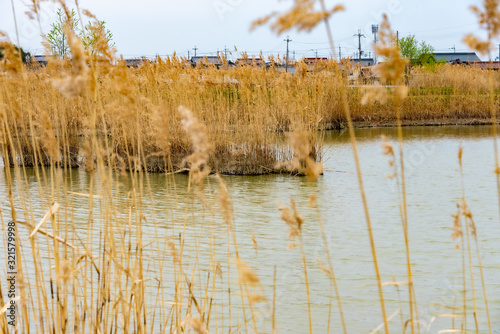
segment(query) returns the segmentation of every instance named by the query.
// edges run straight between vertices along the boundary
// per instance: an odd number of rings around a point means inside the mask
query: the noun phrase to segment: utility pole
[[[362,51],[361,48],[361,37],[367,38],[366,37],[365,35],[361,33],[361,29],[359,29],[357,34],[353,35],[357,37],[358,37],[358,44],[359,56],[359,60],[361,64]]]
[[[374,35],[374,43],[376,44],[378,40],[377,39],[377,35],[379,28],[379,26],[377,25],[372,25],[372,32]]]
[[[449,49],[455,50],[454,51],[455,54],[456,52],[456,47],[454,44],[454,46]]]
[[[293,54],[293,59],[295,62],[296,56],[296,52],[294,49]]]
[[[399,31],[397,31],[397,45],[399,49]]]
[[[190,51],[188,49],[188,60],[190,60]]]
[[[196,46],[193,48],[194,52],[194,57],[198,56],[197,55],[197,52],[198,48]]]
[[[340,44],[339,47],[339,63],[342,58],[342,52]]]
[[[224,51],[225,57],[227,61],[228,54],[228,50],[229,51],[225,45]]]
[[[372,25],[372,32],[374,35],[374,49],[376,49],[377,39],[377,35],[379,28],[379,26],[377,25]],[[376,65],[376,51],[374,54],[374,62]]]
[[[286,58],[286,62],[285,66],[286,72],[288,72],[288,68],[289,54],[289,42],[293,41],[289,39],[289,37],[288,35],[286,40],[283,40],[287,42],[287,45]]]

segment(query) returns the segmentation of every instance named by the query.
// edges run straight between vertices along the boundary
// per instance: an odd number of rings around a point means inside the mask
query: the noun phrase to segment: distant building
[[[144,62],[148,60],[144,57],[141,58],[125,59],[125,63],[127,67],[137,67],[144,63]]]
[[[438,61],[455,62],[458,60],[461,62],[472,62],[481,61],[481,60],[477,55],[475,52],[441,52],[439,53],[434,53],[434,56],[437,62]]]
[[[217,66],[215,67],[220,67],[223,63],[223,61],[221,57],[217,56],[195,56],[197,57],[192,57],[190,61],[191,61],[192,66],[196,66],[200,63],[207,65],[211,64]]]
[[[48,60],[46,55],[34,55],[31,57],[31,61],[34,62],[36,61],[40,66],[46,66],[48,64]]]
[[[479,61],[475,62],[470,62],[469,65],[474,68],[486,69],[499,70],[500,68],[500,61]]]
[[[308,58],[303,58],[303,60],[306,64],[310,64],[323,63],[328,61],[330,59],[326,57],[310,57]]]
[[[326,63],[327,61],[328,63],[329,58],[325,57],[310,57],[308,58],[303,58],[304,63],[307,65],[309,71],[313,70]]]
[[[375,60],[372,58],[362,58],[361,60],[358,58],[354,58],[350,60],[356,64],[357,64],[361,63],[361,67],[366,67],[375,65]]]
[[[246,57],[248,58],[240,58],[236,60],[236,65],[242,66],[243,65],[248,65],[261,67],[265,67],[266,65],[266,63],[264,59],[260,58],[256,58],[254,57],[250,58]]]
[[[269,64],[268,67],[273,67],[277,70],[282,71],[286,71],[289,73],[295,73],[295,68],[294,64],[290,64],[287,66],[284,64],[279,64],[275,63],[277,64]]]

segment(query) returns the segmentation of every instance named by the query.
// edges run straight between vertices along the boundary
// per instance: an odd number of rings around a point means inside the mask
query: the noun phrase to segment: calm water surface
[[[277,272],[276,303],[276,324],[281,333],[308,333],[308,313],[300,248],[289,249],[288,228],[280,218],[279,205],[290,205],[290,199],[294,197],[298,209],[304,216],[303,237],[308,264],[314,328],[317,333],[326,332],[331,295],[329,281],[317,261],[326,261],[319,221],[324,223],[349,333],[368,333],[381,324],[381,314],[372,256],[351,146],[347,132],[333,131],[326,134],[324,152],[324,175],[314,184],[304,178],[281,175],[242,177],[225,177],[234,206],[234,215],[239,252],[244,260],[256,270],[267,296],[272,297],[274,267]],[[500,226],[498,196],[494,173],[494,152],[490,126],[466,127],[417,127],[404,129],[404,144],[410,244],[418,309],[423,333],[433,333],[452,328],[452,319],[438,316],[452,313],[450,307],[459,307],[462,299],[462,258],[455,241],[451,239],[453,218],[462,195],[458,150],[462,145],[465,195],[475,220],[494,333],[500,333]],[[220,263],[227,265],[226,238],[219,213],[212,214],[199,200],[187,194],[187,175],[171,176],[149,174],[150,191],[145,190],[142,211],[146,218],[144,245],[152,241],[145,251],[152,264],[146,268],[149,277],[156,278],[162,271],[165,282],[171,277],[171,262],[164,244],[156,242],[155,236],[166,235],[177,242],[180,234],[184,233],[186,266],[194,266],[198,247],[200,271],[208,270],[211,251]],[[406,259],[399,205],[398,185],[395,180],[385,178],[394,171],[388,165],[389,157],[382,154],[381,135],[386,135],[397,149],[396,129],[357,129],[358,146],[382,279],[386,282],[406,280]],[[401,333],[402,323],[408,319],[407,286],[385,286],[387,315],[394,315],[390,323],[393,332]],[[61,206],[70,206],[74,215],[76,233],[85,237],[88,224],[88,199],[74,196]],[[39,187],[33,170],[27,170],[27,180],[35,221],[41,220],[48,206],[39,196]],[[223,277],[217,279],[217,290],[223,294],[211,329],[227,332],[227,315],[221,305],[228,300],[222,287],[227,286],[227,276],[223,266]],[[128,213],[126,197],[130,187],[125,180],[122,187],[115,190],[116,228],[127,222]],[[478,267],[474,266],[480,333],[488,332]],[[89,175],[80,169],[68,177],[75,192],[88,193]],[[3,171],[0,176],[2,219],[10,220],[5,175]],[[271,332],[270,304],[264,304],[256,309],[264,314],[257,322],[263,332]],[[94,248],[99,247],[99,223],[103,219],[96,199]],[[331,327],[337,333],[341,331],[336,300],[333,300]],[[206,190],[208,201],[214,201],[217,180],[211,178]],[[320,212],[307,209],[311,193],[316,195]],[[173,300],[167,287],[162,298],[164,302]],[[207,276],[196,274],[197,283],[206,282]],[[236,321],[238,304],[234,301],[233,325]],[[15,203],[22,217],[21,199]],[[473,319],[469,316],[468,327],[473,328]],[[240,298],[233,294],[233,301]],[[100,189],[96,181],[96,193]]]

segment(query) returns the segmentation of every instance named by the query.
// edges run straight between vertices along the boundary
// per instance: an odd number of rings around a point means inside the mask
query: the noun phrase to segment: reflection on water
[[[406,140],[410,139],[420,139],[433,140],[451,138],[472,140],[492,138],[492,126],[412,126],[403,128],[404,136]],[[362,142],[367,140],[372,141],[383,135],[388,137],[397,138],[397,128],[391,127],[379,127],[375,128],[363,128],[355,130],[357,140]],[[327,131],[325,139],[328,144],[339,141],[342,142],[349,142],[350,140],[347,129],[339,131]],[[500,126],[497,126],[497,134],[500,130]]]
[[[279,205],[288,205],[294,197],[298,209],[304,216],[303,236],[308,266],[314,328],[321,333],[326,331],[331,294],[329,279],[317,263],[326,261],[319,221],[324,223],[349,333],[367,333],[382,323],[373,263],[348,132],[330,131],[325,136],[325,174],[314,184],[304,178],[281,175],[242,177],[224,177],[233,203],[237,243],[241,257],[257,271],[270,301],[258,309],[264,314],[257,323],[264,332],[270,332],[274,268],[277,273],[276,300],[276,323],[281,332],[303,333],[308,331],[307,303],[300,248],[289,249],[288,228],[280,218]],[[462,194],[458,158],[458,147],[464,147],[463,159],[465,194],[476,223],[493,328],[500,328],[500,297],[498,290],[500,267],[497,256],[500,234],[498,198],[494,173],[494,156],[491,127],[483,126],[456,127],[413,127],[404,129],[404,144],[410,244],[419,317],[423,332],[435,333],[452,327],[452,319],[438,315],[451,313],[449,307],[460,307],[462,284],[462,254],[450,237],[454,214]],[[109,177],[118,179],[112,195],[114,212],[109,217],[99,209],[107,204],[105,199],[95,199],[93,215],[89,218],[89,199],[78,195],[56,194],[64,212],[73,214],[61,217],[61,225],[74,223],[67,238],[76,244],[80,242],[76,236],[86,237],[89,226],[94,232],[92,242],[94,249],[100,248],[105,221],[111,221],[117,240],[135,239],[134,228],[128,226],[131,213],[136,214],[138,189],[143,188],[139,214],[144,215],[144,246],[152,299],[147,302],[152,309],[159,298],[163,302],[173,301],[173,272],[170,251],[165,242],[166,238],[180,247],[183,241],[185,268],[199,268],[190,279],[198,282],[196,293],[202,297],[212,259],[221,263],[223,275],[216,278],[217,316],[212,325],[220,331],[227,331],[227,280],[236,281],[236,273],[227,278],[227,233],[216,205],[217,181],[210,177],[206,188],[204,200],[187,190],[188,175],[149,174],[140,178],[140,184],[132,183],[130,179],[111,173]],[[385,177],[393,172],[388,163],[389,157],[382,155],[380,135],[386,135],[396,148],[397,131],[392,128],[356,130],[364,180],[383,282],[406,281],[406,261],[397,181]],[[39,195],[50,185],[38,184],[34,170],[26,170],[27,177],[14,185],[15,202],[21,219],[29,220],[23,213],[22,193],[29,188],[26,206],[31,206],[35,221],[39,221],[50,205],[46,196]],[[406,286],[385,286],[387,314],[392,314],[401,307],[404,311],[391,320],[391,331],[399,332],[408,317],[407,304],[408,295]],[[61,187],[65,181],[74,193],[89,193],[89,174],[81,170],[75,170],[65,177],[59,170]],[[474,267],[480,332],[488,332],[478,268]],[[2,218],[10,220],[5,173],[0,173]],[[340,320],[334,299],[331,329],[340,332]],[[308,209],[310,194],[316,194],[320,211]],[[237,322],[238,296],[233,295],[233,326]],[[159,295],[154,282],[161,273],[165,287]],[[101,179],[95,179],[95,194],[100,194]],[[472,310],[468,310],[468,325],[473,328]],[[47,248],[42,257],[48,261]]]

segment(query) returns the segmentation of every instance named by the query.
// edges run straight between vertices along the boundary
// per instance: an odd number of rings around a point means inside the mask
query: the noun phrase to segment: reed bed
[[[43,126],[50,125],[60,152],[69,149],[68,161],[59,161],[73,168],[82,165],[82,151],[93,113],[96,118],[95,129],[101,139],[109,141],[108,162],[114,165],[128,153],[141,160],[137,167],[153,172],[178,171],[186,167],[182,159],[192,151],[188,138],[181,128],[178,107],[182,105],[192,110],[208,128],[208,135],[215,149],[210,162],[216,171],[225,174],[259,174],[287,171],[279,167],[280,163],[291,159],[290,153],[283,145],[284,133],[300,123],[308,129],[315,151],[319,153],[321,144],[314,135],[314,131],[346,127],[347,123],[342,110],[341,88],[347,84],[348,66],[342,66],[345,75],[341,77],[335,75],[337,64],[332,61],[309,71],[303,69],[293,74],[252,66],[224,69],[202,66],[193,69],[183,58],[172,57],[145,63],[137,68],[127,68],[123,62],[113,63],[95,62],[90,75],[83,80],[85,92],[74,97],[70,88],[68,92],[61,91],[57,83],[73,71],[70,60],[51,60],[47,67],[35,67],[14,76],[5,70],[0,79],[5,88],[1,93],[12,134],[23,139],[10,158],[29,166],[35,165],[34,146],[40,145],[39,139],[46,131]],[[404,125],[485,123],[490,121],[488,87],[488,75],[486,71],[459,66],[441,65],[433,69],[415,68],[408,74],[409,97],[400,103],[401,120]],[[364,101],[368,87],[360,81],[346,88],[346,98],[351,110],[352,120],[356,126],[384,126],[396,124],[394,100],[389,98],[388,104]],[[38,164],[49,165],[47,150],[41,146]],[[67,147],[63,149],[61,141],[66,136]],[[142,145],[140,158],[138,144]],[[495,88],[499,78],[495,75]],[[495,105],[499,101],[495,93]]]
[[[72,73],[71,63],[67,60],[52,60],[47,67],[36,67],[15,76],[5,71],[0,77],[6,117],[10,119],[11,133],[24,139],[11,157],[19,162],[22,155],[25,166],[33,166],[35,162],[33,144],[40,146],[38,138],[45,133],[44,125],[50,124],[60,151],[69,149],[68,161],[59,163],[74,167],[82,165],[84,139],[90,128],[89,122],[93,112],[97,110],[95,129],[101,140],[109,141],[109,162],[114,165],[128,153],[143,161],[137,166],[152,172],[177,171],[185,167],[182,160],[191,150],[188,138],[181,128],[178,107],[182,105],[192,110],[208,128],[208,135],[215,148],[210,162],[217,172],[225,174],[258,174],[287,171],[276,166],[292,157],[284,145],[284,132],[291,130],[297,124],[303,124],[308,130],[316,152],[320,151],[321,143],[314,136],[314,131],[346,127],[347,123],[342,111],[341,86],[347,85],[347,78],[335,76],[335,62],[324,63],[320,70],[291,74],[276,70],[249,66],[227,69],[205,67],[191,68],[184,59],[175,57],[146,62],[137,68],[127,68],[123,62],[115,64],[95,63],[90,78],[85,82],[87,93],[70,98],[54,84],[54,78],[60,78]],[[404,125],[435,124],[483,124],[490,121],[488,86],[488,73],[482,70],[450,65],[440,65],[433,69],[415,68],[408,74],[409,96],[400,103],[401,120]],[[345,92],[355,126],[387,126],[396,124],[394,101],[390,98],[387,105],[378,102],[364,103],[367,88],[360,79],[358,83],[347,87]],[[38,164],[49,165],[47,150],[41,146]],[[62,137],[67,135],[67,148],[62,148]],[[138,157],[138,143],[144,156]],[[495,93],[495,106],[499,102]]]
[[[270,68],[247,66],[217,68],[207,65],[193,67],[180,57],[159,58],[129,69],[123,60],[114,59],[108,45],[102,45],[99,54],[89,54],[74,33],[67,31],[73,59],[51,59],[46,67],[23,65],[12,43],[3,40],[4,58],[0,64],[0,137],[3,179],[8,207],[0,212],[3,236],[15,225],[16,278],[18,291],[16,328],[10,327],[7,309],[10,302],[3,280],[0,284],[0,327],[5,334],[11,330],[24,333],[139,333],[276,332],[275,309],[277,283],[275,269],[273,286],[264,286],[250,260],[239,248],[230,191],[221,174],[251,175],[283,172],[307,176],[310,189],[309,206],[315,215],[326,262],[319,265],[330,285],[327,326],[327,331],[348,333],[342,306],[342,291],[337,278],[313,184],[322,173],[322,130],[348,127],[364,211],[382,323],[375,331],[389,332],[394,314],[386,309],[383,286],[407,286],[408,303],[402,306],[401,332],[421,333],[412,266],[404,155],[403,124],[495,123],[500,82],[498,74],[449,64],[408,70],[395,45],[389,23],[385,18],[378,53],[387,58],[376,79],[349,77],[358,70],[346,63],[326,62],[310,70],[302,62],[293,74]],[[386,142],[384,147],[398,183],[399,209],[405,244],[406,278],[401,282],[383,282],[354,130],[355,126],[398,125],[398,149]],[[479,333],[476,289],[481,284],[489,328],[492,332],[476,228],[464,191],[453,222],[454,238],[458,239],[462,258],[463,304],[455,308],[451,332],[465,332],[472,327]],[[311,261],[304,245],[304,229],[308,227],[301,208],[292,197],[289,206],[279,206],[284,227],[289,227],[290,248],[299,248],[298,262],[303,278],[302,292],[307,298],[308,329],[312,334],[314,326],[310,280]],[[272,28],[282,32],[295,26],[306,31],[323,22],[328,27],[330,16],[344,8],[338,5],[328,12],[322,0],[320,13],[314,12],[314,1],[296,1],[292,10],[278,17]],[[151,185],[152,172],[165,174],[161,191]],[[263,328],[262,317],[271,318],[271,328]],[[467,311],[472,309],[474,324],[467,323]],[[182,183],[174,174],[186,172]],[[67,15],[71,17],[64,1],[60,2]],[[260,245],[253,238],[256,255]],[[85,207],[85,215],[74,207]],[[272,16],[257,22],[264,25]],[[461,151],[457,163],[462,168]],[[34,1],[33,16],[39,5]]]
[[[67,97],[54,86],[52,78],[65,75],[57,70],[69,64],[51,64],[47,67],[25,72],[17,84],[12,85],[12,77],[3,76],[1,80],[10,91],[3,91],[5,101],[11,101],[6,104],[6,117],[13,121],[11,130],[25,139],[14,155],[18,161],[22,155],[26,166],[34,165],[34,156],[32,139],[36,140],[44,132],[43,122],[50,125],[60,152],[64,149],[61,142],[64,135],[68,135],[68,145],[72,158],[67,164],[72,167],[78,166],[87,134],[93,126],[101,141],[109,141],[108,162],[114,166],[128,154],[137,157],[137,166],[126,166],[146,169],[153,172],[177,171],[185,167],[183,160],[192,150],[188,137],[181,127],[181,115],[178,109],[181,105],[192,110],[208,129],[208,136],[214,148],[210,163],[216,171],[227,174],[259,174],[280,171],[276,164],[290,159],[291,155],[284,145],[283,131],[291,129],[296,124],[308,124],[311,131],[321,120],[317,114],[308,112],[308,108],[297,105],[297,99],[306,99],[315,105],[314,96],[310,96],[307,90],[298,89],[298,82],[286,80],[287,76],[249,68],[243,68],[233,71],[219,71],[215,69],[193,69],[184,65],[181,59],[174,58],[148,63],[136,69],[129,69],[123,64],[103,66],[97,63],[95,70],[95,83],[86,83],[95,90],[76,97]],[[280,89],[292,90],[298,96],[292,101],[285,101]],[[40,145],[39,164],[48,165],[47,150]],[[30,104],[20,106],[11,98],[14,94],[19,102],[24,100]],[[311,132],[311,138],[316,146],[316,136]],[[30,134],[32,130],[36,132],[35,139]],[[95,124],[88,124],[95,116]]]

